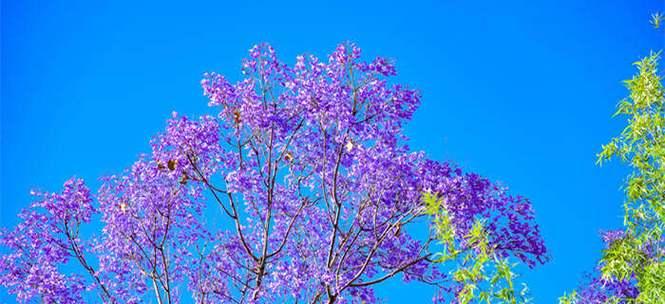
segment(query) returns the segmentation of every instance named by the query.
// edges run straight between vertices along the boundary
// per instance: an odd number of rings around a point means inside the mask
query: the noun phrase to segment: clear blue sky
[[[422,89],[424,103],[407,129],[414,149],[423,149],[433,158],[452,161],[510,186],[512,190],[532,199],[553,260],[526,276],[537,303],[553,303],[562,292],[576,286],[584,271],[592,270],[600,253],[599,230],[621,226],[622,181],[626,171],[616,163],[599,169],[593,162],[601,144],[620,131],[624,122],[610,117],[618,100],[627,94],[620,81],[633,75],[631,63],[652,50],[663,48],[663,36],[648,27],[649,13],[664,9],[662,0],[624,0],[478,1],[444,0],[427,2],[412,0],[405,3],[344,1],[286,3],[279,1],[238,1],[246,4],[235,4],[218,1],[188,5],[157,1],[146,5],[133,1],[2,1],[1,24],[1,100],[0,227],[11,227],[17,222],[15,214],[29,203],[29,188],[56,190],[73,174],[93,181],[101,175],[119,172],[147,150],[149,137],[162,129],[172,110],[195,116],[208,110],[198,83],[204,71],[216,71],[237,79],[241,60],[253,43],[271,42],[285,61],[292,63],[299,52],[328,53],[341,41],[354,40],[368,56],[381,55],[396,59],[400,81]],[[391,303],[427,303],[431,297],[429,290],[395,281],[379,290]],[[13,303],[13,299],[0,290],[0,302]]]

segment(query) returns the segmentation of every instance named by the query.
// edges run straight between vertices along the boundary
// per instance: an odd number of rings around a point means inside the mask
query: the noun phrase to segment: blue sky
[[[2,1],[1,36],[0,227],[15,226],[17,212],[30,203],[29,188],[56,190],[73,174],[91,181],[103,175],[119,172],[148,149],[148,138],[162,129],[172,110],[195,117],[208,111],[198,83],[204,71],[216,71],[237,79],[241,60],[254,43],[270,42],[282,59],[291,64],[298,53],[326,54],[338,43],[347,40],[355,41],[369,58],[380,55],[396,59],[399,81],[421,89],[424,102],[407,129],[412,148],[426,151],[432,158],[450,161],[499,181],[532,200],[553,261],[525,275],[537,303],[553,303],[558,296],[576,286],[584,271],[592,270],[601,251],[600,230],[621,226],[622,181],[627,171],[615,163],[599,168],[593,164],[600,145],[622,129],[624,121],[611,118],[616,102],[627,94],[620,81],[633,75],[632,61],[664,46],[663,35],[648,26],[649,13],[665,9],[662,0],[461,1],[457,0],[392,2],[331,1],[321,2],[243,1],[239,4],[216,1],[185,5],[163,1],[139,4],[135,1]],[[432,293],[411,283],[391,282],[379,290],[392,303],[429,301]],[[1,290],[0,302],[14,302]]]

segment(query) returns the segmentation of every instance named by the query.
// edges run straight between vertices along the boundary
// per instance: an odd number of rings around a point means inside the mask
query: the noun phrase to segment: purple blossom
[[[30,207],[19,214],[21,221],[13,230],[0,232],[0,245],[10,250],[0,257],[0,284],[16,295],[19,302],[28,302],[36,299],[46,303],[83,303],[82,293],[90,282],[86,282],[81,275],[62,273],[59,268],[73,259],[78,260],[83,268],[95,278],[94,270],[88,265],[83,252],[85,248],[79,237],[79,228],[82,223],[87,223],[96,211],[91,204],[90,192],[81,179],[73,178],[65,182],[62,193],[31,192],[37,199]],[[101,299],[110,300],[107,294],[103,294]]]
[[[625,237],[625,231],[623,230],[610,230],[608,231],[604,231],[601,235],[603,240],[607,246],[608,246],[615,241],[622,239]]]
[[[161,303],[175,303],[186,293],[200,303],[219,302],[274,303],[294,301],[339,303],[378,302],[372,287],[394,277],[440,286],[440,293],[454,293],[456,284],[431,257],[436,251],[434,234],[420,236],[409,232],[408,226],[428,224],[421,197],[426,190],[444,197],[458,236],[461,240],[476,219],[486,220],[492,246],[504,257],[513,257],[531,266],[546,260],[546,252],[530,202],[478,175],[464,172],[451,164],[429,160],[423,152],[410,151],[402,128],[412,117],[422,100],[418,91],[394,82],[395,64],[383,58],[363,63],[360,48],[348,43],[339,45],[325,61],[311,55],[299,55],[293,68],[279,61],[274,49],[265,43],[251,48],[242,65],[243,79],[233,84],[217,73],[205,73],[201,85],[215,116],[205,116],[195,121],[176,114],[168,121],[166,131],[151,139],[151,154],[144,155],[122,174],[104,177],[94,202],[81,182],[68,182],[63,193],[38,204],[47,214],[27,213],[15,233],[3,234],[3,245],[11,251],[2,257],[0,283],[23,300],[41,296],[82,294],[84,283],[104,291],[105,302],[140,303],[149,295]],[[90,282],[57,272],[57,267],[73,255],[60,247],[79,242],[78,235],[64,239],[43,223],[89,222],[98,208],[103,228],[91,247],[99,262],[96,269],[84,261]],[[20,285],[31,273],[30,259],[46,256],[50,262],[33,271],[36,284]],[[39,240],[25,257],[20,244],[33,244]],[[80,298],[64,299],[58,302],[80,302]]]
[[[618,301],[617,303],[632,303],[639,295],[639,291],[637,287],[636,280],[633,278],[629,280],[604,280],[596,276],[589,274],[586,279],[586,281],[577,293],[576,303],[589,304],[601,304],[606,303],[610,299],[614,299]]]

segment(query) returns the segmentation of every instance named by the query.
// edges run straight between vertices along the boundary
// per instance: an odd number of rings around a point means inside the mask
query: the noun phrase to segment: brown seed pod
[[[171,169],[171,171],[175,170],[176,166],[176,161],[171,159],[171,160],[168,161],[167,165],[170,171]]]
[[[242,120],[241,119],[240,111],[236,109],[235,111],[234,109],[233,115],[234,121],[236,124],[240,124]]]
[[[288,162],[294,161],[293,160],[293,156],[290,151],[289,153],[288,151],[287,151],[284,156],[284,159]]]

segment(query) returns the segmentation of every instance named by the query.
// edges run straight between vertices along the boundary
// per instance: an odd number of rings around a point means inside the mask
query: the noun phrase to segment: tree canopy
[[[71,178],[60,193],[35,192],[35,202],[19,216],[23,221],[12,230],[1,232],[0,244],[8,249],[0,258],[0,283],[22,302],[72,303],[85,301],[96,295],[105,303],[139,303],[151,298],[161,304],[192,300],[198,303],[338,303],[376,303],[375,285],[398,276],[438,287],[437,302],[501,299],[512,304],[523,298],[514,292],[512,267],[515,262],[532,267],[547,260],[547,253],[529,201],[476,174],[466,173],[451,163],[429,160],[423,152],[410,151],[403,129],[422,100],[418,91],[395,82],[396,68],[385,58],[363,61],[359,47],[345,42],[323,60],[311,55],[298,56],[293,67],[279,61],[273,48],[265,43],[252,47],[242,65],[242,79],[234,84],[218,73],[206,73],[201,83],[212,113],[194,120],[174,113],[165,130],[151,140],[151,150],[121,174],[103,177],[103,184],[94,195],[80,178]],[[80,233],[84,226],[101,228],[90,237]],[[420,223],[429,227],[428,233],[415,233],[411,227]]]

